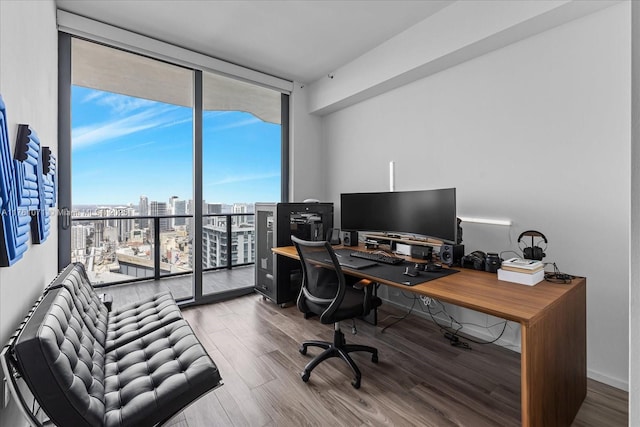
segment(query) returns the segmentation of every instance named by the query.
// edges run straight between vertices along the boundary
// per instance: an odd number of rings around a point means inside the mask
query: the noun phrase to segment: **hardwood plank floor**
[[[347,341],[378,347],[380,361],[375,365],[366,354],[355,353],[353,357],[363,373],[361,390],[351,387],[351,371],[343,361],[334,359],[324,362],[314,370],[308,383],[301,382],[300,373],[304,366],[320,350],[311,348],[305,357],[298,352],[300,342],[309,339],[332,340],[332,326],[320,324],[315,318],[305,320],[295,306],[282,308],[254,294],[227,301],[182,309],[184,315],[220,370],[225,384],[196,402],[167,424],[173,427],[246,426],[321,426],[330,425],[353,426],[520,426],[520,354],[495,345],[472,345],[472,350],[452,347],[430,320],[412,315],[382,332],[383,327],[395,321],[406,312],[387,303],[380,308],[378,327],[358,321],[358,335],[351,335],[351,322],[342,323]],[[628,393],[588,379],[588,394],[574,422],[573,427],[628,426]],[[192,277],[181,277],[103,288],[114,298],[114,308],[164,290],[171,290],[175,295],[189,295]],[[254,278],[253,266],[204,273],[203,280],[205,293],[252,285]]]
[[[388,304],[380,308],[379,319],[387,319],[374,326],[358,321],[358,334],[351,335],[351,322],[342,323],[347,342],[371,345],[379,349],[379,364],[372,363],[368,355],[355,353],[353,357],[363,373],[361,389],[351,387],[351,371],[343,361],[336,359],[325,361],[314,370],[308,383],[301,381],[300,374],[305,364],[320,350],[311,348],[306,356],[297,351],[301,341],[309,339],[332,340],[332,326],[320,324],[315,318],[305,320],[295,306],[282,308],[254,294],[223,302],[183,309],[184,315],[220,370],[225,384],[202,398],[171,421],[168,425],[181,427],[228,426],[362,426],[366,425],[427,426],[520,426],[520,358],[518,353],[493,345],[472,345],[472,351],[453,347],[446,341],[433,323],[418,316],[411,316],[381,333],[382,327],[394,321],[389,315],[402,316],[404,312]],[[587,397],[573,425],[583,427],[607,425],[611,427],[628,425],[628,393],[589,379]]]

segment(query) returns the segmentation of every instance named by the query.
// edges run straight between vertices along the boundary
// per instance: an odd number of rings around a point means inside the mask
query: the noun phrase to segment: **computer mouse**
[[[411,277],[415,277],[419,275],[419,271],[417,269],[410,267],[406,267],[406,269],[403,273],[403,274]]]
[[[430,272],[440,271],[442,269],[442,265],[437,263],[427,263],[425,267],[425,271]]]

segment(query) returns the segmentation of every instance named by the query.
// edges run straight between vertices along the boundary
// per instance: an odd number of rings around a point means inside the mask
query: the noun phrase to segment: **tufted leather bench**
[[[106,349],[109,350],[155,330],[172,322],[182,318],[180,310],[170,292],[159,293],[145,300],[129,304],[110,312],[92,286],[83,265],[79,263],[72,263],[63,270],[47,289],[53,289],[64,287],[70,291],[77,307],[83,319],[96,338],[102,341],[106,339]],[[102,336],[106,330],[106,337]]]
[[[7,376],[7,360],[11,361],[48,417],[56,426],[152,426],[162,424],[207,392],[221,385],[221,378],[217,368],[184,319],[170,294],[159,294],[149,299],[109,313],[93,290],[81,265],[73,265],[66,268],[47,289],[3,352],[2,362]],[[33,414],[25,414],[33,425],[42,425],[34,422]],[[16,391],[13,383],[12,392]]]

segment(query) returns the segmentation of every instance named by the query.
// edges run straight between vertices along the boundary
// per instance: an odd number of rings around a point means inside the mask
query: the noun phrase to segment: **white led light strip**
[[[511,226],[512,224],[511,220],[506,220],[488,219],[484,218],[466,217],[458,217],[462,222],[475,223],[492,225]]]

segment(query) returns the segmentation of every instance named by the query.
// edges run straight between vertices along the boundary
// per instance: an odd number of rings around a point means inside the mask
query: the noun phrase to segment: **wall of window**
[[[201,275],[204,270],[253,264],[255,237],[253,222],[253,203],[260,201],[280,201],[287,186],[287,128],[283,128],[283,102],[288,103],[288,97],[279,91],[207,71],[181,66],[109,46],[62,34],[60,40],[63,81],[64,61],[68,57],[68,117],[61,116],[61,129],[69,128],[68,142],[61,138],[61,156],[68,155],[71,171],[69,178],[60,180],[62,209],[68,207],[71,218],[61,222],[61,263],[83,262],[95,284],[102,284],[194,272],[194,291],[189,297],[199,299],[202,295]]]

